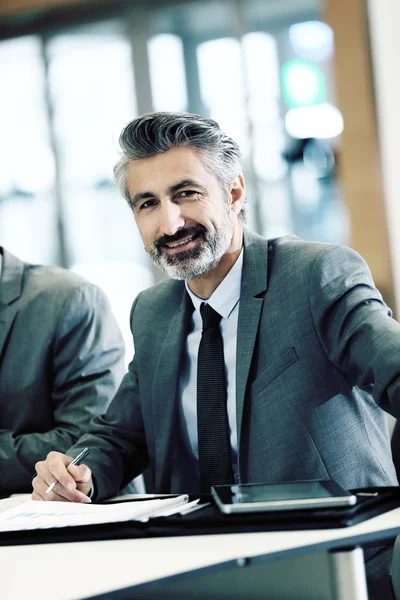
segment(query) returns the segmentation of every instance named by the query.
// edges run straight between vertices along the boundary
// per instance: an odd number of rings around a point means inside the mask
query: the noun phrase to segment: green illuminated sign
[[[287,104],[291,108],[295,108],[305,106],[311,106],[321,104],[325,102],[325,77],[321,70],[312,62],[300,59],[293,59],[282,66],[282,84],[283,94]]]

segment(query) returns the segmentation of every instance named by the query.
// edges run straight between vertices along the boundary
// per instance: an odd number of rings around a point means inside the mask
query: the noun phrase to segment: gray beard
[[[197,278],[215,268],[228,249],[231,243],[233,234],[233,225],[228,216],[220,229],[213,234],[206,233],[201,237],[196,238],[199,245],[190,250],[171,255],[166,255],[161,251],[161,253],[153,246],[147,250],[155,265],[170,277],[177,280],[188,280]]]

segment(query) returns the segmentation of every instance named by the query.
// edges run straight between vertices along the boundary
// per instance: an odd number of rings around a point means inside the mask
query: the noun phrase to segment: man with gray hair
[[[89,433],[69,452],[74,456],[86,445],[92,450],[84,466],[69,466],[71,458],[55,451],[36,465],[33,499],[89,502],[88,494],[99,500],[112,495],[149,466],[156,492],[208,492],[213,484],[240,482],[273,482],[333,478],[345,488],[398,484],[392,461],[384,410],[400,417],[400,326],[391,317],[363,259],[347,247],[301,241],[293,235],[267,241],[244,227],[245,186],[240,149],[212,120],[198,115],[153,113],[130,122],[120,136],[122,156],[115,168],[116,183],[131,207],[146,250],[169,279],[141,293],[134,302],[130,319],[136,350],[128,372],[106,415],[96,419]],[[44,491],[53,480],[60,482],[51,494]]]

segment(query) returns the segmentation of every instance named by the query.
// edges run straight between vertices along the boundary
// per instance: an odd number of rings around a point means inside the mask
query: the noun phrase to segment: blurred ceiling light
[[[197,48],[197,55],[199,72],[200,90],[202,100],[208,110],[219,107],[225,112],[228,106],[231,111],[243,110],[245,105],[245,86],[242,51],[240,42],[233,38],[220,38],[200,43]]]
[[[295,108],[288,111],[285,118],[285,124],[288,134],[295,138],[302,139],[307,138],[328,139],[333,138],[341,134],[343,130],[343,118],[341,112],[335,107],[327,102],[316,106],[310,106]]]
[[[197,55],[201,98],[207,114],[218,122],[223,130],[225,131],[237,141],[241,148],[243,156],[247,158],[249,151],[249,140],[246,111],[245,92],[246,88],[244,76],[243,60],[241,44],[236,38],[219,38],[201,43],[197,47]]]
[[[13,164],[7,152],[7,150],[4,146],[0,144],[0,164],[3,166],[0,170],[0,199],[8,195],[11,191],[13,187],[13,177],[12,168]]]
[[[112,177],[112,166],[116,159],[119,134],[123,126],[135,116],[137,110],[135,88],[132,67],[132,49],[129,40],[112,34],[98,33],[82,28],[79,33],[62,34],[52,37],[48,44],[48,50],[51,57],[49,73],[49,83],[54,113],[53,126],[60,159],[60,178],[64,192],[71,186],[82,189],[95,186],[99,180]]]
[[[245,34],[242,38],[242,43],[244,66],[249,95],[252,100],[256,99],[260,99],[263,104],[267,98],[274,99],[279,98],[281,94],[279,66],[277,51],[277,43],[274,37],[264,32],[253,32]]]
[[[49,147],[44,144],[34,144],[32,139],[31,150],[26,153],[30,158],[23,161],[20,165],[21,168],[14,174],[14,179],[16,187],[22,191],[33,194],[47,191],[53,187],[55,176],[55,168],[54,157]]]
[[[186,111],[188,102],[185,73],[183,43],[180,37],[172,34],[161,34],[152,37],[148,43],[151,85],[153,98],[153,105],[155,110],[180,111]]]
[[[297,54],[303,58],[318,61],[322,61],[328,59],[333,55],[334,47],[334,39],[333,30],[325,23],[318,21],[309,21],[307,22],[299,23],[291,26],[289,30],[289,37],[293,48]]]
[[[324,75],[320,69],[314,64],[308,61],[301,59],[293,59],[283,65],[282,70],[282,84],[283,94],[289,107],[294,108],[302,106],[307,106],[324,103],[325,99],[325,80]]]

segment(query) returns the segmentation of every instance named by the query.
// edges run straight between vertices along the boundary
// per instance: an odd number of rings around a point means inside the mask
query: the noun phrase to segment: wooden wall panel
[[[351,236],[350,245],[364,257],[371,269],[376,284],[391,307],[395,309],[395,302],[384,195],[376,121],[366,8],[364,0],[325,0],[324,12],[326,21],[333,28],[335,37],[335,50],[334,65],[338,104],[344,119],[344,129],[339,159],[339,170],[344,197],[350,213],[351,223]]]
[[[82,4],[82,0],[0,0],[0,15],[4,15],[44,8],[48,8],[78,4]],[[85,4],[89,1],[94,2],[97,0],[85,0]]]

